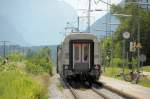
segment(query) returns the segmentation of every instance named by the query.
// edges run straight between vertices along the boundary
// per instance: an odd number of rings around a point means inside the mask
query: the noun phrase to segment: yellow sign
[[[137,44],[136,42],[133,42],[133,47],[136,48]]]
[[[142,47],[141,43],[137,43],[136,48],[142,48]]]

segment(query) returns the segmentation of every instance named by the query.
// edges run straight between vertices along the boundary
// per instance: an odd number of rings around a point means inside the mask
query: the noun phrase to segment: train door
[[[73,67],[75,71],[84,72],[88,71],[90,68],[90,44],[88,43],[76,43],[74,44],[73,45]]]

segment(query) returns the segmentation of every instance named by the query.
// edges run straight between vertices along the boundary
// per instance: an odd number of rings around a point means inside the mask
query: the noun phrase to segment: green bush
[[[0,99],[46,99],[47,97],[45,93],[43,93],[43,88],[41,88],[39,84],[32,80],[29,76],[18,70],[15,71],[13,70],[11,71],[4,71],[0,73]]]
[[[3,60],[1,56],[0,57],[0,65],[1,65]]]
[[[33,55],[29,57],[29,55],[25,58],[27,58],[26,66],[26,70],[31,73],[34,74],[40,74],[45,72],[50,74],[51,76],[52,74],[52,63],[50,57],[50,49],[46,48],[42,48],[44,49],[41,49],[38,51],[34,53],[31,54]]]
[[[114,77],[119,74],[119,73],[121,69],[121,68],[116,67],[114,66],[110,66],[112,67],[107,67],[105,72],[104,73],[105,76]]]
[[[36,78],[37,74],[44,74],[46,71],[46,74],[52,72],[52,65],[49,56],[47,54],[40,51],[40,53],[38,52],[35,53],[29,57],[25,57],[20,53],[13,53],[8,56],[10,62],[6,63],[8,64],[1,65],[0,63],[0,99],[48,99],[48,87],[42,86],[45,85],[38,80],[34,78],[35,76]],[[30,73],[34,74],[36,75],[31,75]]]
[[[122,59],[118,58],[114,58],[113,61],[113,65],[119,67],[123,66],[122,65]]]
[[[137,58],[133,58],[132,64],[134,65],[132,66],[137,66],[138,64],[138,59]]]
[[[43,68],[39,65],[36,65],[36,64],[29,61],[27,61],[26,64],[26,68],[27,72],[34,74],[40,74],[44,72]]]
[[[144,71],[149,72],[150,72],[150,66],[144,66],[143,69]]]
[[[16,52],[17,53],[11,53],[8,57],[10,61],[19,62],[23,60],[24,59],[24,55],[20,53]]]
[[[16,64],[6,64],[4,65],[0,65],[0,72],[4,71],[17,70],[17,68]]]

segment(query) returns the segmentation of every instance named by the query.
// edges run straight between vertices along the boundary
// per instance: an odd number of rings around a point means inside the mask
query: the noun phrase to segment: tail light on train
[[[68,69],[68,65],[65,65],[64,69]]]
[[[65,70],[69,69],[69,65],[63,65],[63,66]]]
[[[95,65],[94,69],[95,68],[96,69],[100,69],[100,65]]]

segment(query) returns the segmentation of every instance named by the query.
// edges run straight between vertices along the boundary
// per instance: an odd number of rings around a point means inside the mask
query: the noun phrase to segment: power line
[[[110,6],[113,6],[111,4],[102,0],[98,0],[101,2],[106,4]]]

